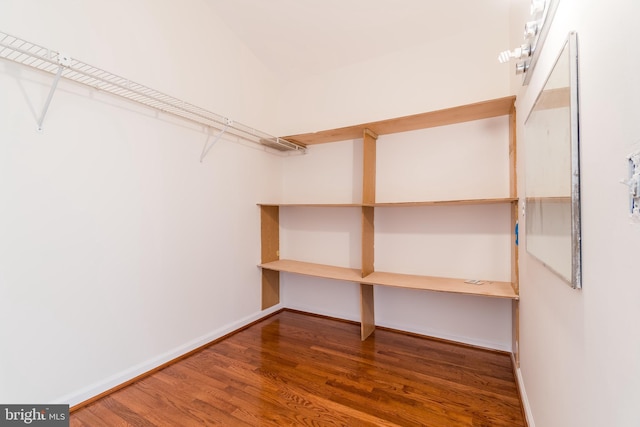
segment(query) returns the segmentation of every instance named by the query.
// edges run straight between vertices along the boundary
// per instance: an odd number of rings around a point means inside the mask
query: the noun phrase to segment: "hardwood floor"
[[[525,426],[509,355],[378,329],[367,341],[361,342],[359,325],[290,311],[283,311],[204,349],[200,352],[72,413],[70,426],[195,426],[212,425],[235,426],[507,426]]]

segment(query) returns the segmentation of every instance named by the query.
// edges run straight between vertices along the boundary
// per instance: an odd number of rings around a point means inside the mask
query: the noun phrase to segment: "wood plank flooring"
[[[361,342],[359,325],[290,311],[283,311],[204,349],[200,352],[72,413],[70,426],[344,426],[525,426],[509,355],[378,329],[367,341]]]

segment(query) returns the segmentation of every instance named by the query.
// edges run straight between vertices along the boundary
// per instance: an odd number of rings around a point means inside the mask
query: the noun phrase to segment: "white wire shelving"
[[[225,117],[130,80],[72,58],[64,54],[27,41],[0,31],[0,58],[4,59],[55,75],[51,90],[38,121],[38,129],[42,129],[43,122],[59,80],[63,78],[146,106],[220,131],[213,143],[204,146],[201,161],[214,143],[225,133],[231,134],[241,139],[283,152],[293,152],[306,153],[306,147],[268,134]]]

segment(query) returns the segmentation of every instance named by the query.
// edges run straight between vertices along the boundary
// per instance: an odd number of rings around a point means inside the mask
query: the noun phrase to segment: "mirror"
[[[581,288],[581,237],[580,216],[578,78],[577,34],[571,32],[525,123],[525,198],[526,250],[574,288]]]

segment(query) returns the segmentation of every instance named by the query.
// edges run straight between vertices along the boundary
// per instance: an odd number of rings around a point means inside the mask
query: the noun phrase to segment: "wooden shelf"
[[[291,260],[279,260],[260,264],[263,269],[292,273],[310,276],[372,285],[389,286],[414,289],[502,298],[513,299],[519,299],[510,282],[488,281],[483,281],[484,284],[480,285],[465,283],[465,279],[449,278],[382,272],[374,272],[363,278],[359,269],[348,268]]]
[[[504,204],[517,202],[519,198],[511,197],[505,198],[495,198],[473,199],[447,200],[426,201],[408,202],[378,202],[370,206],[376,207],[403,207],[426,206],[456,205],[472,205],[495,204]]]
[[[258,206],[267,206],[290,207],[361,207],[364,205],[357,203],[348,203],[344,204],[338,203],[285,203],[277,204],[259,203]]]
[[[510,282],[487,281],[483,280],[481,285],[465,283],[465,279],[449,278],[382,272],[375,272],[362,279],[363,283],[433,291],[464,294],[501,298],[514,299],[518,299],[518,295],[515,292]]]
[[[450,108],[424,113],[340,128],[310,133],[286,136],[281,138],[296,144],[309,145],[357,139],[361,138],[366,129],[374,132],[378,135],[382,135],[447,125],[488,118],[501,116],[510,114],[515,100],[515,96],[501,98]]]
[[[261,215],[262,256],[261,261],[263,310],[279,302],[279,288],[280,272],[284,272],[355,283],[360,287],[360,311],[361,337],[364,341],[375,329],[374,286],[383,286],[506,299],[512,301],[513,345],[517,364],[518,332],[518,247],[512,238],[510,254],[511,277],[509,282],[481,280],[481,284],[466,283],[467,279],[479,279],[475,277],[460,279],[375,271],[375,217],[377,208],[398,208],[448,206],[464,206],[503,204],[510,210],[510,224],[512,231],[516,226],[518,219],[517,177],[516,170],[516,126],[515,95],[481,102],[419,114],[317,132],[283,137],[288,141],[305,146],[309,145],[352,140],[362,140],[362,198],[356,203],[287,203],[259,204]],[[463,199],[408,201],[376,201],[376,150],[378,136],[491,118],[508,115],[508,139],[504,142],[508,145],[509,186],[508,197],[482,197],[481,188],[475,193],[476,199]],[[356,208],[360,211],[361,261],[358,269],[284,259],[279,260],[280,207],[341,208]]]
[[[513,197],[507,197],[503,198],[464,199],[452,200],[415,201],[411,202],[392,202],[362,203],[364,204],[354,203],[343,204],[337,203],[294,203],[272,204],[265,203],[257,204],[260,206],[296,207],[403,207],[426,206],[457,205],[472,205],[495,204],[504,204],[517,202],[519,198]]]
[[[320,264],[291,260],[282,259],[258,265],[264,269],[292,273],[310,276],[353,282],[360,282],[362,279],[360,270],[356,269]]]

